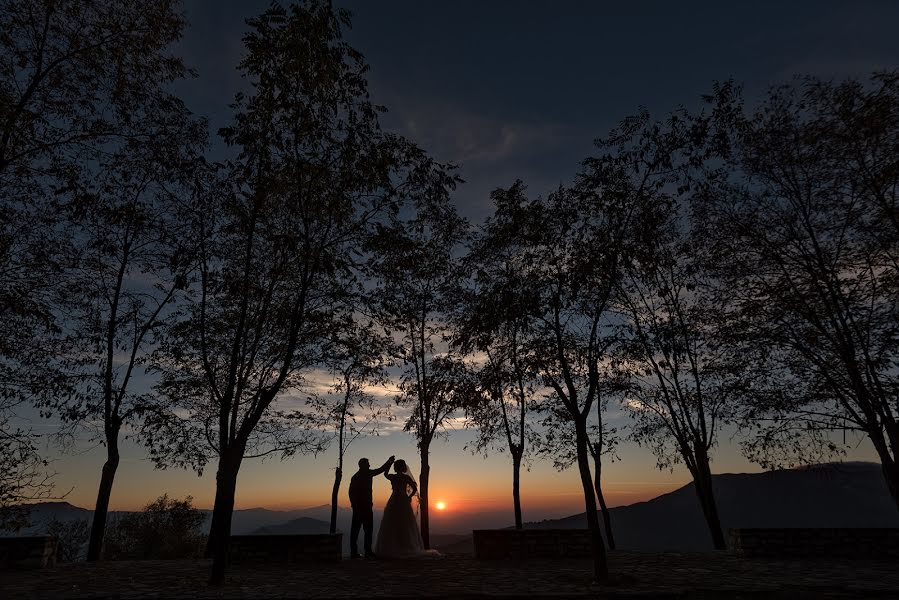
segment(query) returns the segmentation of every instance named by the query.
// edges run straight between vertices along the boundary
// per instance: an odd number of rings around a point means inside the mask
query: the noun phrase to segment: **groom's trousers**
[[[360,528],[364,531],[364,550],[366,554],[370,554],[372,550],[373,518],[373,509],[370,505],[366,507],[353,506],[352,520],[350,536],[350,542],[351,554],[358,554],[358,546],[357,541]]]

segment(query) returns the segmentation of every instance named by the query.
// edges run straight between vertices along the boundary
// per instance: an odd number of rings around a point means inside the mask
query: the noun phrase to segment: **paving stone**
[[[478,560],[458,555],[410,561],[345,561],[338,563],[233,565],[223,586],[208,587],[209,561],[130,561],[64,565],[38,571],[0,572],[0,598],[37,600],[61,598],[95,599],[170,598],[236,599],[265,597],[306,599],[411,598],[509,599],[518,598],[669,598],[673,599],[764,598],[851,598],[864,597],[899,598],[899,568],[894,561],[774,560],[740,558],[727,553],[665,554],[617,551],[610,554],[610,569],[616,585],[592,586],[591,562],[581,559]]]

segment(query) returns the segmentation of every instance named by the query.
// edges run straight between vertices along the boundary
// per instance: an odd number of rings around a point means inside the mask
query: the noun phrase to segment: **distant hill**
[[[68,521],[83,520],[90,522],[93,514],[92,510],[75,506],[67,502],[42,502],[29,505],[29,526],[20,530],[19,535],[38,535],[44,533],[48,524],[55,520],[64,522]],[[113,522],[129,512],[117,511],[110,511],[108,515],[109,522]]]
[[[281,535],[315,533],[328,533],[330,526],[330,504],[301,509],[280,511],[261,508],[239,509],[234,511],[232,519],[232,533],[236,535],[270,534]],[[91,522],[93,511],[75,506],[67,502],[44,502],[30,505],[30,526],[20,531],[17,535],[38,535],[44,533],[48,524],[53,520],[68,521],[81,519]],[[338,530],[349,534],[351,523],[352,509],[338,506]],[[129,513],[125,511],[110,511],[109,516],[110,523]],[[211,519],[211,510],[202,510],[207,517],[204,526],[204,532],[208,532]],[[349,554],[349,536],[345,534],[343,542],[345,552]],[[379,525],[381,511],[375,510],[375,533]]]
[[[330,528],[330,522],[307,517],[300,517],[278,525],[261,527],[252,532],[253,535],[282,535],[313,534],[328,533]]]
[[[871,463],[837,463],[804,468],[749,474],[724,474],[712,476],[723,529],[739,527],[899,527],[899,514],[882,477],[879,465]],[[653,551],[691,551],[711,549],[712,545],[692,483],[648,501],[610,509],[617,546],[622,549]],[[275,511],[262,508],[235,510],[231,529],[234,534],[294,534],[327,532],[330,519],[330,505],[324,505],[299,510]],[[63,502],[48,502],[32,505],[32,525],[22,534],[39,534],[50,520],[90,519],[92,511]],[[471,536],[465,532],[454,534],[432,534],[432,546],[446,553],[471,553]],[[526,523],[527,528],[586,528],[585,514],[581,513],[566,518]],[[351,522],[351,509],[340,507],[338,513],[338,530],[348,534]],[[381,513],[375,510],[375,533],[378,529]],[[113,520],[126,513],[112,512],[109,518]],[[348,552],[348,535],[344,535],[344,550]]]
[[[305,519],[312,521],[325,522],[325,533],[330,522],[330,504],[307,508],[284,511],[277,511],[261,508],[235,510],[232,520],[232,532],[237,535],[258,533],[261,528],[271,529],[280,527],[290,522]],[[345,520],[347,532],[349,529],[351,513],[349,508],[338,507],[338,529]],[[308,533],[318,533],[321,531],[308,531]],[[294,533],[305,533],[300,530]],[[280,533],[275,530],[270,533]]]
[[[299,519],[309,519],[330,522],[330,506],[325,505],[311,508],[282,511],[257,508],[235,510],[232,519],[232,533],[239,535],[253,533],[262,528],[274,527]],[[51,520],[68,521],[83,519],[88,521],[92,519],[93,510],[75,506],[67,502],[43,502],[30,505],[29,517],[31,525],[20,532],[20,535],[41,534]],[[349,529],[350,509],[341,507],[338,510],[338,518],[346,521],[346,528]],[[110,511],[108,520],[113,521],[130,512],[127,511]],[[207,532],[211,519],[211,510],[202,510],[207,517],[204,528]]]
[[[297,511],[289,511],[268,515],[267,518],[273,518],[278,515],[282,516],[289,513],[301,513],[296,518],[273,521],[265,526],[244,532],[248,534],[265,535],[290,535],[327,533],[330,529],[330,505],[325,505]],[[352,519],[352,512],[350,508],[338,507],[337,531],[343,533],[343,554],[349,554],[350,550],[349,541],[349,535]],[[376,537],[380,522],[382,511],[374,510],[374,531]],[[363,533],[360,532],[358,541],[361,549],[363,542]],[[235,510],[235,521],[240,518]]]
[[[713,485],[723,528],[754,527],[899,527],[899,513],[883,479],[879,465],[871,463],[836,463],[803,468],[750,474],[723,474],[713,476]],[[712,549],[712,542],[692,483],[648,501],[610,509],[611,519],[617,547],[621,549],[649,551],[698,551]],[[525,524],[526,528],[586,528],[585,512],[570,517]],[[451,553],[469,553],[473,547],[469,538],[446,547],[445,551]]]

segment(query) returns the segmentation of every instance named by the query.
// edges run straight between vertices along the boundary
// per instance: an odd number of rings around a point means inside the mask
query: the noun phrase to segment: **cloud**
[[[438,101],[417,103],[414,107],[388,114],[387,122],[395,120],[393,129],[414,140],[433,153],[441,160],[450,161],[467,166],[475,164],[493,164],[532,152],[537,149],[543,152],[570,139],[575,134],[569,127],[549,122],[529,122],[518,120],[501,119],[472,112],[448,103]]]

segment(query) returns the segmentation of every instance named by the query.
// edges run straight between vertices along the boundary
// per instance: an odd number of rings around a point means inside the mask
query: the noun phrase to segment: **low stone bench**
[[[38,569],[55,566],[57,558],[58,544],[56,538],[49,536],[31,536],[29,537],[0,537],[0,569]]]
[[[476,559],[569,558],[582,558],[591,556],[591,544],[589,531],[585,529],[504,529],[500,530],[473,530],[474,555]]]
[[[882,559],[899,558],[899,529],[893,528],[744,528],[728,530],[729,538],[729,548],[739,556],[766,558],[838,558]]]
[[[231,535],[229,549],[229,559],[231,563],[287,563],[329,561],[340,561],[342,557],[342,533],[330,534],[272,535]]]

